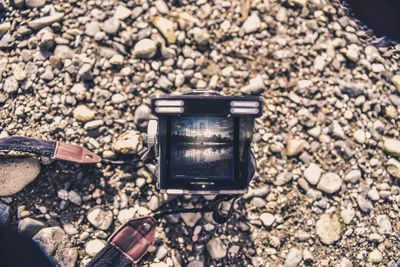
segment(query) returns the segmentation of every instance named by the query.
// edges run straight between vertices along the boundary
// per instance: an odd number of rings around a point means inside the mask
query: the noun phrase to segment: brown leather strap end
[[[108,242],[113,246],[123,253],[128,259],[135,263],[139,262],[142,257],[146,254],[151,246],[154,245],[155,237],[155,232],[157,221],[151,216],[145,216],[147,217],[136,218],[130,220],[122,226],[109,238]]]
[[[101,157],[81,146],[77,145],[69,144],[64,142],[58,141],[56,147],[53,158],[54,157],[56,159],[70,161],[80,163],[98,163],[102,161]]]

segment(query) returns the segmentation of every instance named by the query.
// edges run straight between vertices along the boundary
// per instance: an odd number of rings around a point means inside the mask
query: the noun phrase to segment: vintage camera
[[[157,164],[156,170],[157,186],[161,191],[170,194],[209,194],[236,195],[245,193],[249,182],[254,174],[255,166],[255,161],[250,147],[253,133],[254,119],[262,114],[262,102],[258,97],[250,96],[243,97],[239,96],[221,96],[217,92],[209,90],[194,90],[182,95],[168,95],[155,97],[151,103],[152,114],[158,117],[158,120],[150,120],[148,126],[148,140],[149,150],[153,151]]]

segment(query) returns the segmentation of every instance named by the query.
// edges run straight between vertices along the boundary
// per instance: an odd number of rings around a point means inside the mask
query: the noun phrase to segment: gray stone
[[[136,108],[134,112],[134,122],[139,128],[140,129],[146,129],[151,111],[151,110],[149,106],[145,104],[142,104]]]
[[[342,180],[338,174],[329,172],[322,175],[316,188],[326,193],[331,194],[335,193],[335,192],[339,191],[340,188],[342,184]]]
[[[400,157],[400,141],[396,139],[392,138],[383,138],[383,147],[384,151],[397,157]]]
[[[94,119],[96,114],[95,112],[86,106],[84,105],[80,105],[74,109],[73,114],[74,118],[80,121],[86,122]]]
[[[116,9],[114,14],[114,18],[121,19],[119,20],[124,20],[130,16],[131,14],[131,10],[125,7],[126,6],[118,5]]]
[[[133,130],[125,132],[118,137],[117,138],[112,145],[112,149],[121,153],[126,154],[135,154],[139,152],[143,147],[143,143],[142,138],[139,131]]]
[[[23,235],[27,236],[31,238],[42,229],[46,227],[46,225],[45,223],[32,218],[26,217],[28,218],[24,218],[18,222],[18,232]]]
[[[370,212],[373,208],[373,204],[362,195],[360,193],[357,197],[357,203],[359,207],[362,211],[366,213]]]
[[[9,77],[5,79],[3,89],[6,93],[13,93],[17,92],[18,88],[18,83],[15,77],[13,76],[9,76]]]
[[[305,145],[305,141],[304,140],[294,139],[289,139],[286,146],[286,154],[289,156],[295,156],[301,152],[303,151]]]
[[[361,171],[357,169],[358,170],[352,170],[345,175],[344,180],[344,181],[354,183],[356,183],[361,179],[362,175]]]
[[[347,208],[347,209],[342,210],[340,213],[341,218],[344,224],[350,224],[353,219],[355,215],[355,210],[351,208]]]
[[[74,53],[74,52],[69,46],[65,45],[57,45],[54,51],[54,56],[55,56],[64,60],[67,59],[71,59],[73,57]]]
[[[106,242],[102,241],[104,240],[96,239],[92,239],[94,240],[89,240],[85,245],[85,250],[86,254],[92,257],[94,256],[102,249],[106,246]]]
[[[378,228],[378,233],[384,235],[386,234],[389,235],[392,233],[392,226],[390,221],[386,215],[378,215],[376,218],[376,224]]]
[[[353,263],[352,265],[351,261],[344,257],[344,259],[343,257],[340,263],[340,267],[353,267]]]
[[[296,248],[292,248],[286,258],[284,264],[285,267],[295,267],[299,265],[302,259],[302,252]]]
[[[84,129],[89,131],[92,130],[96,129],[103,125],[104,125],[104,121],[102,120],[93,120],[88,122],[84,125]]]
[[[3,22],[5,23],[1,23],[0,26],[0,38],[9,30],[11,29],[11,23],[9,22]]]
[[[243,28],[245,33],[248,34],[256,31],[260,28],[261,24],[261,20],[260,19],[256,13],[253,13],[247,18],[243,24]]]
[[[386,169],[389,174],[396,178],[400,179],[400,162],[393,158],[390,158],[386,163]]]
[[[311,163],[304,172],[304,176],[309,183],[313,185],[316,185],[318,182],[320,178],[321,174],[321,170],[319,166],[313,163]]]
[[[15,37],[9,33],[7,33],[3,35],[0,40],[0,48],[12,48],[14,44],[15,40]]]
[[[269,213],[262,213],[260,216],[260,218],[264,226],[269,227],[273,226],[272,225],[275,221],[275,216],[273,214]]]
[[[35,78],[37,74],[38,70],[38,66],[34,63],[32,62],[28,62],[25,67],[26,76],[29,78]]]
[[[25,0],[25,5],[30,8],[42,7],[43,6],[46,4],[46,0]]]
[[[34,180],[39,174],[41,169],[39,162],[36,158],[28,157],[5,157],[0,159],[0,196],[5,196],[12,195],[18,192],[24,188],[28,184]]]
[[[76,263],[78,256],[78,252],[76,248],[68,247],[68,237],[60,227],[50,227],[40,230],[32,239],[37,243],[44,253],[54,260],[57,266],[68,267],[74,267]]]
[[[377,249],[375,249],[369,253],[368,256],[368,262],[373,263],[379,263],[383,260],[383,256],[381,252]]]
[[[317,222],[316,225],[316,232],[319,238],[322,243],[328,245],[332,244],[338,240],[340,239],[341,230],[341,226],[339,221],[336,215],[332,214],[323,214]]]
[[[79,206],[80,204],[81,206],[82,200],[80,196],[77,192],[73,191],[70,191],[68,194],[68,200],[72,203]]]
[[[64,15],[63,13],[54,13],[51,15],[47,16],[36,19],[33,20],[28,22],[28,26],[34,30],[38,30],[45,27],[50,25],[55,22],[61,21],[63,19]]]
[[[9,221],[10,209],[11,208],[7,205],[0,202],[0,227],[3,226],[7,225]]]
[[[156,256],[157,259],[161,260],[167,256],[168,255],[168,251],[164,246],[160,246],[157,251]]]
[[[190,227],[194,227],[196,224],[202,217],[200,213],[180,213],[180,216],[183,220],[186,225]],[[184,208],[190,208],[188,209],[195,207],[191,204]]]
[[[85,34],[89,36],[94,37],[99,31],[100,33],[100,25],[98,21],[92,21],[87,24],[86,25],[85,30]]]
[[[117,18],[113,17],[105,21],[104,22],[101,27],[103,31],[107,33],[108,34],[113,35],[117,33],[120,27],[120,22]]]
[[[87,214],[87,218],[90,223],[97,228],[101,230],[106,230],[110,227],[113,220],[113,215],[111,211],[106,211],[102,209],[99,207],[95,207],[90,210],[89,210]]]
[[[207,242],[206,248],[210,256],[214,259],[220,259],[225,257],[226,255],[226,248],[225,246],[219,238],[213,238]]]
[[[136,56],[136,57],[148,59],[148,58],[152,58],[156,53],[157,49],[155,42],[150,39],[143,39],[141,40],[135,44],[134,49],[133,51]]]
[[[261,76],[262,75],[257,75],[256,77],[250,80],[248,85],[241,88],[241,92],[245,94],[252,94],[256,95],[259,94],[265,90],[265,87],[264,82]]]

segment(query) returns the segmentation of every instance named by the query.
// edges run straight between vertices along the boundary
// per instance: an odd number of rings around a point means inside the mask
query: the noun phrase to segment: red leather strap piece
[[[58,141],[56,145],[56,147],[53,158],[57,159],[62,160],[70,161],[80,163],[97,163],[102,161],[102,158],[82,146],[70,144],[59,141]]]
[[[154,245],[155,237],[155,231],[157,223],[154,217],[150,216],[145,217],[137,218],[130,220],[122,226],[109,238],[108,242],[124,254],[128,258],[135,263],[139,262],[141,258],[145,255],[150,247]]]

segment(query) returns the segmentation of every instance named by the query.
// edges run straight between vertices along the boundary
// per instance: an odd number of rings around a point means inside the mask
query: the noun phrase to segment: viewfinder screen
[[[232,179],[234,174],[234,124],[232,118],[218,117],[181,117],[171,119],[171,154],[170,158],[171,174],[171,179],[194,179],[192,178],[204,179],[208,178],[215,179]]]

